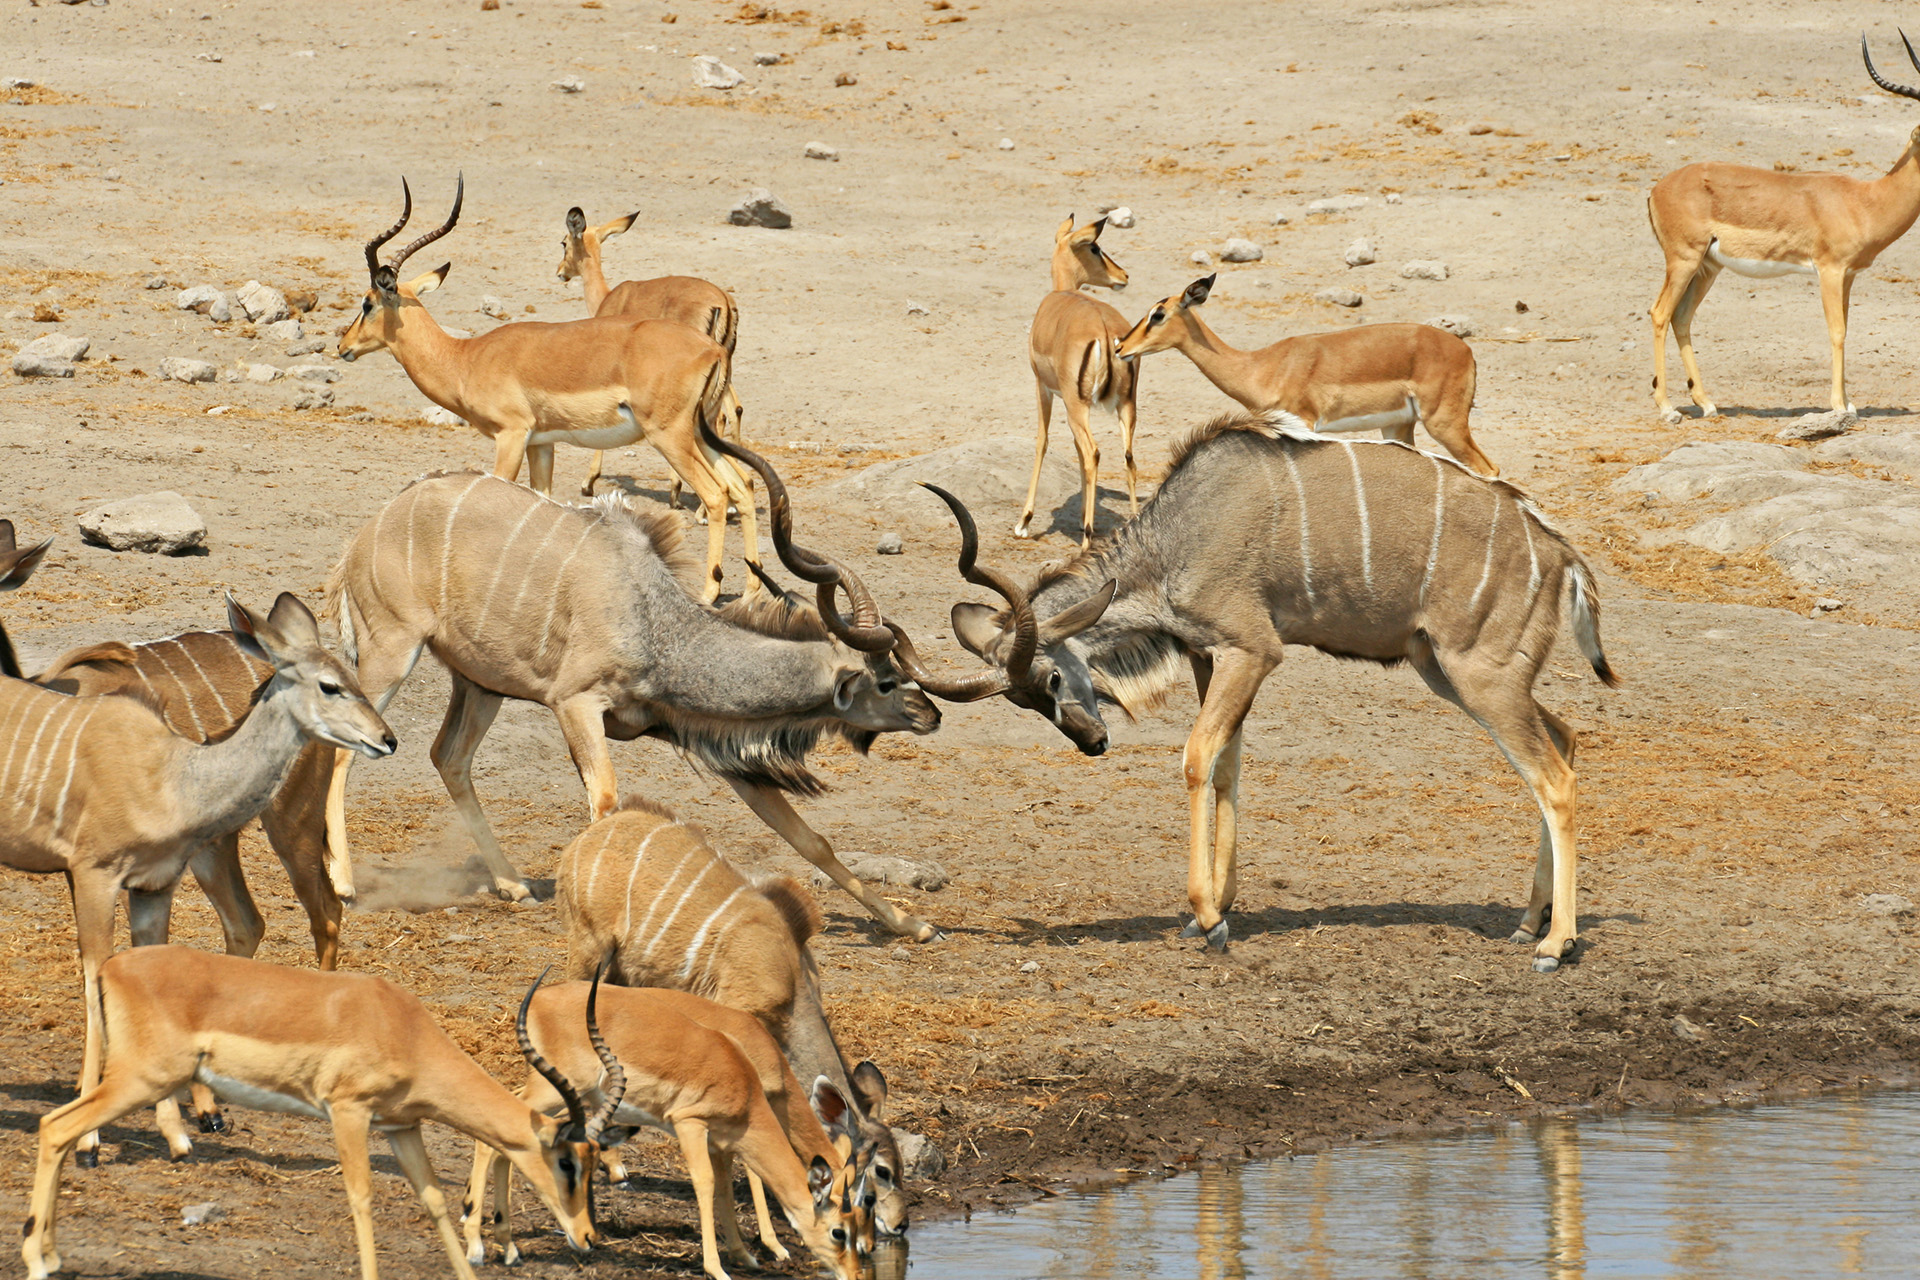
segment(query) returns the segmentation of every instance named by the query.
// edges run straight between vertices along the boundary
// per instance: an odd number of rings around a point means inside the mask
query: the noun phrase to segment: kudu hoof
[[[525,902],[532,898],[532,892],[524,882],[497,880],[494,886],[496,896],[506,901],[517,903]]]
[[[76,1167],[89,1169],[98,1167],[99,1159],[98,1149],[75,1152],[75,1161]]]
[[[1179,935],[1182,939],[1204,937],[1208,949],[1217,952],[1225,953],[1229,939],[1229,922],[1224,918],[1211,928],[1202,930],[1196,917],[1184,927]]]
[[[1556,972],[1560,965],[1560,959],[1548,956],[1536,956],[1533,960],[1533,970],[1544,974]]]
[[[1516,930],[1508,940],[1510,944],[1519,945],[1535,945],[1538,941],[1538,933],[1527,930],[1523,927]]]

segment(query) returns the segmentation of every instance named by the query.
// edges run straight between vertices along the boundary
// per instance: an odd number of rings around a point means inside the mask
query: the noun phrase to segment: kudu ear
[[[0,544],[0,591],[12,590],[24,584],[43,560],[54,539],[50,537],[36,546],[19,553],[15,553],[11,527],[9,522],[4,546]]]
[[[576,206],[569,209],[565,217],[565,228],[571,238],[578,239],[584,232],[586,228],[584,213],[580,207]]]
[[[1040,645],[1054,644],[1079,633],[1096,623],[1110,605],[1117,591],[1117,579],[1110,579],[1100,590],[1090,597],[1052,616],[1041,624],[1039,638]]]
[[[240,647],[251,655],[276,667],[284,665],[283,659],[276,652],[274,629],[270,620],[255,613],[229,594],[225,599],[228,625]]]
[[[852,1107],[838,1088],[823,1075],[817,1077],[810,1091],[809,1100],[814,1113],[824,1128],[831,1133],[851,1135],[854,1126]]]
[[[855,1069],[850,1079],[850,1084],[859,1099],[861,1108],[869,1119],[881,1121],[888,1096],[888,1085],[883,1073],[872,1060],[863,1060]]]
[[[434,270],[406,282],[405,287],[413,292],[416,296],[431,292],[440,287],[449,273],[451,264],[448,262]]]
[[[1181,306],[1190,308],[1199,306],[1205,303],[1217,278],[1217,272],[1193,282],[1184,291],[1179,300]]]
[[[950,616],[955,636],[968,651],[979,657],[986,658],[988,649],[1001,634],[1002,628],[994,619],[995,612],[991,607],[977,603],[963,602],[953,606]]]
[[[623,233],[629,229],[639,216],[639,210],[624,217],[615,219],[597,229],[596,234],[599,239],[603,240],[609,237]]]
[[[268,621],[279,643],[288,647],[299,645],[319,647],[321,643],[317,619],[300,598],[289,592],[282,592],[277,598],[268,616]]]
[[[13,552],[16,547],[15,527],[10,519],[0,519],[0,556]]]

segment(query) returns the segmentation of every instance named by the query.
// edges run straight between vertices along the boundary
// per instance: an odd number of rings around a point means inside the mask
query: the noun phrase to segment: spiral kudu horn
[[[1863,60],[1871,78],[1877,86],[1888,92],[1912,99],[1920,100],[1920,90],[1895,83],[1883,78],[1872,63],[1865,33],[1860,37]],[[1916,55],[1914,48],[1902,30],[1900,34],[1903,44],[1916,71],[1920,71],[1920,56]]]
[[[591,984],[586,1005],[586,1026],[589,1039],[604,1068],[604,1076],[600,1087],[602,1102],[586,1126],[585,1135],[588,1142],[598,1144],[607,1125],[612,1122],[623,1100],[626,1089],[626,1079],[623,1067],[607,1045],[598,1027],[596,1016],[597,993],[603,979],[611,968],[613,957],[610,951],[596,972]]]
[[[516,1033],[520,1050],[530,1066],[560,1094],[567,1108],[569,1121],[568,1137],[572,1140],[585,1140],[588,1124],[582,1099],[570,1080],[537,1051],[527,1030],[527,1016],[532,999],[550,971],[550,965],[531,985],[519,1009],[516,1021]]]
[[[958,556],[958,571],[966,581],[995,591],[1008,602],[1015,640],[1003,665],[1012,684],[1021,684],[1026,680],[1038,645],[1038,625],[1025,592],[1000,570],[977,563],[978,541],[977,526],[965,505],[957,496],[934,484],[922,480],[921,485],[946,502],[960,528],[961,544]]]
[[[407,223],[411,214],[411,196],[407,180],[403,177],[403,210],[399,220],[389,229],[366,243],[365,254],[371,276],[377,276],[380,270],[380,264],[377,256],[378,250],[399,233]]]

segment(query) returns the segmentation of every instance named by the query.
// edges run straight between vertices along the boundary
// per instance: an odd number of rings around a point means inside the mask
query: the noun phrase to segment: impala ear
[[[569,209],[565,217],[565,227],[570,237],[577,239],[584,233],[586,227],[583,210],[576,206]]]
[[[597,229],[596,235],[599,239],[603,240],[611,236],[623,233],[629,229],[639,216],[639,211],[634,212],[622,218],[617,218]]]
[[[1069,243],[1077,246],[1091,244],[1096,241],[1105,224],[1105,218],[1075,229],[1067,238]]]
[[[991,607],[977,603],[963,602],[953,606],[950,616],[955,636],[968,651],[979,657],[987,658],[987,650],[1002,633],[1002,628],[994,619],[995,612]]]
[[[1056,243],[1064,242],[1074,231],[1074,215],[1070,212],[1056,230]]]
[[[382,264],[372,275],[371,282],[375,293],[386,298],[390,298],[395,294],[397,277],[395,272],[391,266]]]
[[[1054,615],[1041,624],[1039,639],[1041,646],[1057,643],[1083,631],[1097,622],[1110,605],[1117,591],[1117,579],[1110,579],[1100,590],[1090,597]]]
[[[413,292],[416,296],[432,292],[442,284],[450,271],[450,262],[434,270],[406,282],[405,287]]]
[[[1181,295],[1180,305],[1187,308],[1196,307],[1205,303],[1217,278],[1217,272],[1191,283]]]
[[[833,1180],[833,1170],[822,1156],[817,1155],[812,1158],[808,1171],[808,1183],[817,1208],[824,1208],[829,1202],[829,1195]]]

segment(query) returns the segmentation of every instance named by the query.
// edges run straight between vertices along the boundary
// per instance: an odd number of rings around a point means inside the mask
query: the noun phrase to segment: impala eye
[[[1164,310],[1156,308],[1150,318],[1150,324],[1159,324],[1164,322],[1165,316]]]
[[[832,1229],[830,1235],[833,1242],[837,1245],[845,1245],[847,1238],[847,1234],[844,1229],[836,1227]]]

